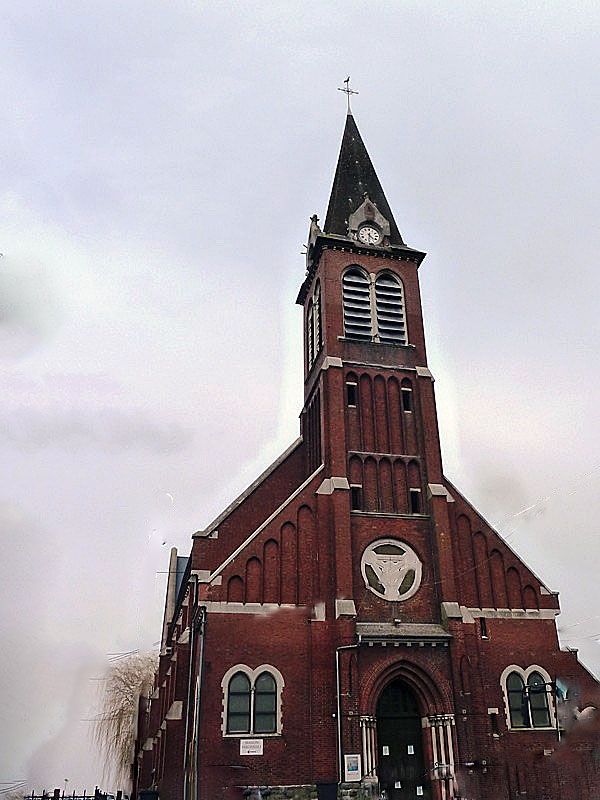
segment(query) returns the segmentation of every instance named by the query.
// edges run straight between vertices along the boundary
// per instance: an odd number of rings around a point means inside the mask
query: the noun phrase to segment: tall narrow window
[[[417,514],[421,513],[421,493],[420,489],[412,488],[409,490],[410,512],[413,514]]]
[[[401,390],[402,406],[402,410],[406,412],[412,412],[412,388],[402,386]]]
[[[393,274],[385,272],[377,276],[375,283],[375,296],[377,315],[377,328],[380,341],[386,343],[406,344],[406,331],[404,305],[403,290],[400,280]]]
[[[321,310],[320,289],[320,283],[317,281],[315,288],[313,299],[313,335],[314,353],[316,358],[321,348],[322,342]]]
[[[308,369],[310,370],[320,351],[322,344],[321,319],[320,283],[317,281],[312,299],[308,301],[306,320],[306,341],[307,361]]]
[[[314,361],[315,355],[314,330],[314,307],[311,300],[308,307],[306,326],[306,338],[307,358],[308,368],[310,369]]]
[[[498,714],[496,709],[492,710],[488,710],[488,712],[490,719],[492,734],[495,738],[499,736],[498,720]]]
[[[525,696],[523,678],[516,672],[511,672],[506,679],[506,687],[510,719],[510,724],[512,728],[521,728],[530,726],[528,711],[528,707]]]
[[[530,719],[533,727],[550,727],[550,718],[548,704],[548,687],[542,676],[537,672],[532,672],[529,676],[527,682],[527,693],[529,701]]]
[[[351,510],[359,511],[363,510],[362,491],[362,485],[350,485],[350,492]]]
[[[343,277],[343,294],[344,328],[346,337],[361,339],[370,341],[372,337],[372,322],[369,277],[361,270],[355,267],[347,270]]]
[[[357,407],[358,385],[354,382],[347,382],[346,387],[347,405],[353,407]]]
[[[247,676],[243,672],[238,672],[232,678],[229,683],[228,693],[227,714],[227,733],[246,733],[250,732],[250,711],[251,691],[250,682]]]
[[[277,691],[275,680],[269,672],[264,672],[256,679],[254,694],[254,723],[253,727],[254,733],[274,733],[276,729]]]
[[[487,625],[487,621],[485,617],[480,617],[479,620],[480,630],[480,634],[482,639],[487,639],[489,638]]]

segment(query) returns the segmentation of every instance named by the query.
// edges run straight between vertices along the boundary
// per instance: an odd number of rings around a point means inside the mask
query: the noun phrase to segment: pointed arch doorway
[[[416,696],[408,686],[400,680],[395,680],[382,691],[377,704],[376,715],[378,750],[378,773],[381,790],[385,789],[388,800],[406,800],[418,797],[432,798],[428,771],[425,765],[421,717]]]

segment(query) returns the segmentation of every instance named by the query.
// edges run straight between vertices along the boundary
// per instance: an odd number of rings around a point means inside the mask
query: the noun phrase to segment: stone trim
[[[429,378],[433,381],[434,379],[432,374],[428,367],[422,366],[417,366],[415,369],[418,376],[423,377]]]
[[[245,738],[270,738],[281,736],[283,730],[282,707],[282,698],[285,682],[282,674],[275,666],[268,664],[261,664],[253,670],[244,664],[236,664],[226,671],[221,681],[222,697],[222,708],[221,731],[223,737],[240,739]],[[229,681],[239,672],[245,674],[249,680],[251,697],[250,710],[250,731],[243,733],[227,733],[227,726]],[[252,730],[254,726],[254,698],[255,684],[258,677],[265,672],[269,674],[275,682],[276,686],[277,703],[275,715],[276,730],[271,733],[257,733]]]
[[[188,625],[183,631],[177,641],[178,644],[180,644],[184,645],[189,643],[190,637],[190,629]]]
[[[207,569],[201,569],[199,570],[192,570],[192,574],[197,576],[199,583],[211,583],[211,582],[215,585],[221,585],[221,576],[211,581],[211,571]]]
[[[356,616],[357,613],[354,600],[350,599],[335,599],[335,608],[336,620],[342,616]]]
[[[315,494],[331,495],[336,489],[349,490],[350,486],[347,477],[333,477],[323,479],[322,483],[317,490]]]
[[[428,493],[428,498],[439,496],[446,498],[447,503],[453,503],[454,499],[447,489],[443,484],[438,484],[430,483],[427,485]]]
[[[263,604],[259,603],[248,603],[225,601],[200,601],[199,606],[206,608],[207,612],[211,613],[232,614],[242,614],[269,615],[276,611],[283,609],[290,609],[307,608],[302,605],[267,603]]]
[[[216,534],[218,526],[223,521],[260,485],[300,446],[303,441],[302,437],[299,437],[270,465],[260,474],[256,480],[252,483],[220,514],[203,530],[199,530],[192,534],[192,538],[217,538],[211,535]]]
[[[512,727],[506,682],[509,675],[513,672],[518,673],[521,677],[525,686],[531,673],[536,672],[540,674],[549,685],[552,680],[548,672],[542,667],[536,664],[530,665],[525,669],[513,663],[506,667],[503,671],[500,677],[500,683],[503,695],[505,718],[508,731],[515,731],[520,733],[549,731],[556,732],[556,722],[554,698],[551,692],[546,692],[547,705],[550,719],[550,725],[537,727],[532,725],[525,727],[520,727],[516,728]]]
[[[468,608],[464,606],[460,606],[462,621],[466,623],[473,623],[477,618],[496,619],[553,619],[561,612],[557,609],[514,609],[502,608],[498,609],[486,608]]]
[[[398,621],[391,623],[356,623],[356,630],[360,644],[366,644],[370,646],[375,643],[385,645],[397,646],[401,644],[423,646],[427,644],[438,645],[447,645],[448,641],[452,639],[452,635],[440,625],[429,623],[405,623]]]
[[[214,580],[269,524],[275,518],[301,493],[324,468],[323,463],[276,509],[275,509],[269,517],[240,544],[209,576],[208,583],[213,583]]]
[[[176,700],[172,702],[166,716],[166,720],[182,720],[183,700]]]
[[[343,362],[346,367],[360,368],[360,367],[405,373],[417,373],[417,368],[405,366],[399,366],[396,364],[378,364],[370,362],[348,360]],[[415,345],[409,344],[387,344],[383,345],[387,347],[408,348],[415,349]],[[345,340],[345,337],[338,337],[339,340]],[[350,341],[361,341],[359,340],[347,340]]]

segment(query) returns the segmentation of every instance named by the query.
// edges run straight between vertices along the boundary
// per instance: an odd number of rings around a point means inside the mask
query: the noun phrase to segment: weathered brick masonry
[[[443,475],[433,383],[427,364],[418,277],[424,254],[405,245],[354,121],[348,116],[325,224],[313,217],[308,242],[306,275],[298,297],[304,313],[305,392],[300,439],[204,531],[194,534],[190,558],[172,557],[159,672],[151,702],[141,704],[134,775],[135,790],[157,788],[163,800],[233,798],[265,786],[274,798],[367,798],[385,792],[389,800],[430,799],[507,800],[523,795],[533,800],[577,800],[600,797],[598,722],[599,685],[572,653],[560,651],[555,624],[559,601]]]

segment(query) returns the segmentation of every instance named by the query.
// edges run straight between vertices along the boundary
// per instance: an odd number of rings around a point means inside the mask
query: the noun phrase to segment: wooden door
[[[387,686],[380,697],[377,707],[378,773],[381,790],[385,789],[388,800],[411,800],[418,797],[431,798],[430,777],[424,761],[421,716],[416,699],[411,690],[400,681],[395,681]]]

